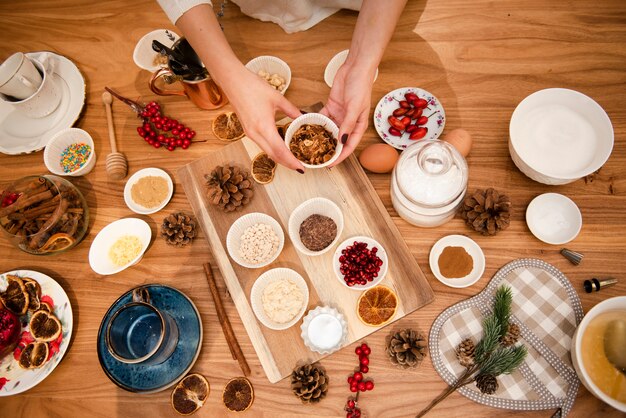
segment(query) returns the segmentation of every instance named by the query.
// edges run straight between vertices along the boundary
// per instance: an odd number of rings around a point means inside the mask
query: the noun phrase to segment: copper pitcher
[[[182,96],[187,96],[195,105],[201,109],[211,110],[222,107],[228,103],[228,99],[221,89],[210,76],[199,80],[188,80],[182,79],[171,71],[169,68],[162,68],[153,74],[149,84],[150,88],[155,94],[163,96],[173,95]],[[156,83],[159,78],[163,78],[166,83],[176,81],[182,85],[182,89],[164,89],[157,86]]]

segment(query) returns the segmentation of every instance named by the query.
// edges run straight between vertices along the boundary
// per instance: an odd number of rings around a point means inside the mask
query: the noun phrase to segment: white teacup
[[[49,54],[40,61],[34,60],[29,60],[42,76],[42,81],[34,93],[24,99],[16,101],[10,99],[4,95],[0,95],[0,99],[14,108],[19,112],[30,118],[41,118],[49,115],[57,108],[61,100],[62,90],[54,78],[53,73],[54,67]]]
[[[32,61],[23,52],[16,52],[4,61],[0,66],[0,93],[13,97],[18,100],[23,100],[33,95],[41,85],[42,81],[42,77]]]

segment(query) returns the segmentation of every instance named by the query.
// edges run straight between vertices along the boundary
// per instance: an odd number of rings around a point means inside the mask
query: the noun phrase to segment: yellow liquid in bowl
[[[610,322],[617,319],[626,320],[626,311],[611,311],[600,314],[589,323],[583,335],[581,345],[582,362],[586,371],[595,385],[604,393],[610,397],[622,403],[626,403],[626,376],[610,363],[605,354],[604,347],[605,331]]]

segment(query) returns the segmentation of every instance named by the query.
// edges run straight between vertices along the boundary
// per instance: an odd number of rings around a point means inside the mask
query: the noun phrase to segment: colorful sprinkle
[[[70,173],[75,171],[82,167],[87,161],[91,153],[91,148],[88,144],[81,143],[69,145],[62,153],[60,162],[62,168],[65,173]]]

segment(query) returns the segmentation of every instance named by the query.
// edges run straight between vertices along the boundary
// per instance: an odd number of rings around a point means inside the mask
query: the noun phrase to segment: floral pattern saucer
[[[41,300],[51,305],[55,315],[62,324],[62,332],[58,339],[49,343],[49,359],[40,369],[26,370],[19,366],[18,361],[22,350],[26,345],[34,340],[30,333],[28,325],[31,313],[21,316],[20,320],[22,327],[21,338],[12,355],[8,355],[0,360],[0,397],[14,395],[25,391],[35,386],[45,379],[55,368],[60,362],[68,348],[71,336],[73,324],[73,316],[71,306],[67,295],[61,286],[49,276],[39,272],[28,270],[15,270],[0,274],[0,290],[4,291],[8,284],[6,275],[14,275],[20,277],[28,277],[37,281],[41,287]]]
[[[373,121],[378,134],[387,143],[397,149],[402,150],[419,140],[411,140],[407,132],[400,137],[394,136],[389,133],[390,123],[389,125],[388,118],[395,109],[399,107],[399,101],[405,100],[404,95],[409,92],[414,93],[420,98],[425,99],[428,103],[428,107],[424,109],[423,116],[429,116],[429,122],[425,125],[429,131],[423,139],[437,139],[443,131],[445,124],[445,113],[443,107],[438,99],[433,95],[427,91],[419,88],[409,87],[404,87],[392,91],[383,96],[375,108]]]

